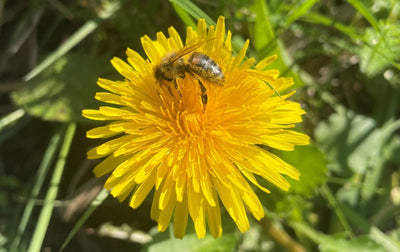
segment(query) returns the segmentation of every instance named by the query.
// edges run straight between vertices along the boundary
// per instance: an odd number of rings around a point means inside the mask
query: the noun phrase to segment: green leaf
[[[370,141],[368,144],[368,147],[376,150],[372,152],[367,149],[364,150],[364,153],[372,153],[370,165],[371,167],[367,172],[364,180],[363,187],[361,193],[362,200],[364,203],[370,200],[375,193],[382,178],[385,169],[385,165],[390,155],[388,157],[387,153],[396,150],[394,149],[388,149],[387,147],[391,140],[393,135],[400,127],[400,120],[394,121],[389,120],[385,125],[378,129],[371,134]],[[367,148],[367,146],[364,147]]]
[[[399,94],[400,88],[400,82],[398,78],[400,77],[400,71],[397,72],[392,70],[388,70],[387,72],[391,72],[393,74],[392,78],[386,79],[384,76],[384,74],[375,76],[376,77],[366,79],[365,83],[365,87],[369,94],[372,98],[374,102],[371,113],[371,117],[375,118],[378,124],[383,124],[392,118],[396,118],[398,110],[400,103],[400,98]],[[398,86],[396,88],[396,81]]]
[[[70,54],[61,58],[34,79],[28,82],[28,85],[12,94],[12,98],[14,102],[23,108],[29,113],[45,120],[67,122],[71,121],[88,122],[81,115],[81,110],[87,108],[96,108],[100,103],[94,99],[95,93],[100,90],[96,84],[97,78],[101,76],[106,72],[111,70],[111,64],[105,58],[96,58],[85,55]]]
[[[323,154],[314,146],[297,146],[294,151],[286,152],[282,152],[278,155],[285,161],[292,165],[300,171],[301,175],[299,181],[294,180],[290,179],[290,185],[291,183],[290,192],[292,193],[301,194],[305,196],[309,196],[313,195],[322,184],[326,181],[327,175],[326,161]]]
[[[184,236],[183,239],[170,238],[167,232],[162,233],[158,233],[153,237],[153,241],[145,246],[145,248],[141,251],[146,252],[156,252],[160,251],[167,252],[202,252],[233,251],[236,246],[237,239],[234,234],[224,233],[220,238],[214,238],[208,234],[202,239],[198,239],[196,233],[189,233]]]
[[[270,21],[270,16],[268,8],[265,1],[261,0],[256,0],[252,8],[255,14],[254,33],[254,41],[253,43],[258,55],[259,59],[275,54],[279,57],[269,66],[272,68],[279,69],[282,75],[286,77],[293,77],[295,84],[293,88],[303,86],[304,84],[300,79],[294,70],[296,70],[292,60],[283,44],[280,39],[276,37],[275,33]]]
[[[348,174],[350,171],[355,173],[364,174],[371,165],[378,161],[376,160],[384,157],[381,156],[382,149],[394,131],[398,127],[397,122],[394,126],[390,123],[382,129],[378,129],[376,123],[373,119],[357,114],[340,106],[335,114],[331,115],[328,121],[320,123],[315,131],[317,143],[321,146],[322,150],[325,152],[330,163],[328,167],[332,171],[342,174]]]
[[[326,154],[327,158],[330,162],[328,168],[342,176],[349,176],[353,175],[353,182],[359,182],[361,189],[361,203],[366,204],[377,191],[380,182],[382,178],[386,163],[391,155],[387,155],[387,151],[386,147],[393,135],[400,127],[400,120],[395,121],[389,120],[380,129],[373,119],[360,115],[348,110],[341,106],[338,106],[337,113],[332,115],[328,121],[320,123],[315,132],[316,140]],[[349,190],[349,188],[345,188],[339,192],[340,197],[346,198],[352,206],[355,204],[358,197],[357,193],[360,188]]]
[[[362,1],[356,0],[348,0],[349,3],[355,8],[367,19],[369,23],[373,26],[374,30],[380,34],[384,42],[386,47],[389,47],[388,49],[390,50],[386,36],[383,32],[380,26],[374,16],[368,8],[364,5]]]
[[[388,159],[392,162],[399,167],[400,167],[400,155],[397,154],[400,153],[400,137],[399,135],[395,135],[386,146],[385,150],[389,150],[390,151],[386,151],[385,154],[388,155]]]
[[[307,225],[299,222],[293,223],[292,221],[291,225],[296,231],[296,232],[306,236],[317,244],[318,244],[319,251],[326,252],[352,252],[356,251],[371,252],[375,252],[386,251],[383,247],[371,241],[369,237],[365,236],[362,236],[355,239],[348,240],[342,235],[335,235],[337,236],[322,234],[324,233],[319,232]]]
[[[386,23],[380,22],[379,25],[381,33],[377,32],[376,29],[370,28],[366,28],[363,38],[365,41],[369,41],[373,46],[365,44],[359,49],[360,63],[360,68],[363,73],[370,77],[375,76],[380,73],[391,64],[391,61],[399,60],[400,54],[400,26],[396,23]],[[384,38],[382,34],[385,36]]]

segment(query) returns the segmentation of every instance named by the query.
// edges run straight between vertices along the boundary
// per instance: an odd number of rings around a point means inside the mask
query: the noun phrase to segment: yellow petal
[[[163,211],[168,208],[168,203],[171,202],[171,198],[173,198],[174,194],[174,185],[173,187],[174,182],[171,175],[168,175],[162,188],[161,191],[159,198],[159,208],[162,212]]]
[[[176,207],[174,215],[174,234],[176,238],[182,239],[186,231],[188,219],[188,209],[186,197],[181,201],[183,202],[178,202],[176,203]]]
[[[230,70],[237,68],[243,60],[245,56],[247,49],[249,45],[249,40],[246,40],[245,44],[244,45],[237,55],[234,59],[230,68],[232,69]]]
[[[111,63],[114,67],[121,75],[130,80],[135,80],[139,78],[137,71],[124,61],[119,58],[115,57],[111,60]]]
[[[277,59],[277,55],[276,54],[271,56],[270,56],[263,59],[257,64],[255,68],[259,71],[263,71],[267,66]]]
[[[158,219],[158,231],[165,231],[167,227],[168,227],[171,220],[172,215],[175,208],[176,202],[175,198],[171,197],[167,203],[166,208],[163,210],[160,209],[160,213]]]
[[[193,28],[191,27],[187,27],[186,43],[187,44],[188,44],[193,41],[197,38],[197,33],[193,31]]]
[[[204,199],[200,193],[195,192],[191,186],[189,184],[188,189],[188,205],[189,213],[194,223],[196,233],[199,238],[203,238],[204,237],[206,232],[205,223],[205,218]]]
[[[219,203],[220,202],[216,201],[216,205],[214,206],[207,205],[206,208],[207,221],[210,232],[213,237],[216,238],[221,236],[223,231],[221,224],[221,216]],[[213,197],[217,198],[217,196],[215,191],[214,189],[213,195],[214,193]]]
[[[178,179],[177,179],[175,184],[176,198],[178,202],[182,202],[185,198],[184,197],[186,194],[186,184],[187,178],[186,180],[186,175],[187,174],[183,173],[179,176],[178,175]]]
[[[159,217],[160,213],[159,204],[159,198],[161,191],[162,190],[155,190],[152,203],[150,215],[151,219],[157,221]]]
[[[234,187],[225,187],[220,181],[216,181],[217,189],[220,196],[221,201],[236,224],[241,232],[246,232],[249,228],[249,224],[245,211],[242,200],[241,199],[237,194]]]
[[[141,185],[136,188],[136,189],[130,201],[130,206],[135,209],[136,208],[141,204],[150,192],[151,190],[154,186],[155,181],[155,177],[153,173],[156,171],[154,169],[152,173]]]
[[[119,132],[118,132],[110,130],[110,126],[108,124],[107,126],[103,126],[95,128],[92,129],[86,132],[86,137],[89,138],[107,138],[115,135],[121,133]]]
[[[141,38],[141,42],[144,50],[149,60],[153,63],[158,64],[158,63],[165,54],[165,50],[159,46],[155,46],[158,45],[158,42],[153,42],[148,36],[144,36]]]
[[[118,197],[122,195],[126,195],[127,191],[128,192],[130,193],[136,185],[136,184],[134,181],[134,176],[126,176],[120,178],[119,182],[114,185],[111,191],[111,193],[114,197]]]
[[[93,171],[96,176],[99,177],[104,175],[112,171],[113,170],[120,164],[127,160],[127,159],[130,158],[125,156],[115,157],[111,155],[111,156],[108,157],[96,166]]]
[[[212,55],[214,59],[219,59],[221,56],[223,50],[222,50],[224,41],[226,32],[225,31],[225,18],[221,16],[218,19],[216,27],[215,36],[215,40],[213,44],[213,48]]]
[[[133,50],[129,48],[128,48],[126,52],[128,59],[127,59],[130,65],[139,72],[142,76],[143,77],[146,75],[152,74],[151,72],[152,70],[148,63],[140,56],[140,54]]]
[[[202,191],[202,192],[205,198],[210,206],[215,207],[216,205],[217,198],[213,196],[214,187],[211,183],[211,181],[207,172],[203,167],[200,167],[200,183]]]
[[[198,20],[197,29],[197,34],[199,39],[205,39],[207,36],[207,26],[205,20],[206,19],[200,19]]]
[[[179,49],[183,47],[183,44],[180,36],[178,32],[172,27],[171,26],[168,30],[168,32],[171,38],[174,42],[175,45],[177,46],[176,49]]]
[[[126,104],[122,101],[120,96],[118,95],[113,94],[105,92],[97,92],[95,96],[95,100],[96,99],[100,101],[112,104],[123,105],[125,105]]]
[[[171,48],[169,46],[168,40],[164,34],[165,33],[159,32],[158,32],[156,36],[157,36],[157,41],[160,45],[162,47],[167,51],[171,51]]]
[[[107,155],[112,153],[121,146],[122,146],[130,142],[133,138],[132,136],[128,135],[124,135],[124,136],[111,140],[95,148],[96,150],[96,154],[99,155]]]
[[[89,119],[94,120],[102,120],[100,121],[109,120],[117,120],[121,117],[118,115],[105,115],[98,110],[89,109],[85,109],[83,110],[82,111],[82,116],[83,116]]]
[[[127,87],[128,86],[126,82],[120,81],[113,81],[105,79],[99,78],[97,82],[97,85],[106,90],[116,94],[124,94],[128,90]]]

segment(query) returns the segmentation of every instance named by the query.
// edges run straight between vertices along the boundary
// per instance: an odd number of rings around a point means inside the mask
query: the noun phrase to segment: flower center
[[[206,120],[208,113],[206,113],[206,104],[203,104],[202,100],[200,87],[196,79],[191,77],[189,74],[182,79],[178,78],[175,86],[173,82],[168,82],[162,83],[159,90],[159,94],[164,106],[162,110],[165,118],[172,123],[168,125],[169,131],[185,141],[189,140],[190,141],[202,138],[206,133]]]
[[[183,131],[183,132],[186,136],[187,134],[191,136],[199,136],[203,131],[204,127],[203,116],[199,113],[194,111],[192,112],[188,111],[184,111],[180,114],[179,119],[179,121],[177,122]]]

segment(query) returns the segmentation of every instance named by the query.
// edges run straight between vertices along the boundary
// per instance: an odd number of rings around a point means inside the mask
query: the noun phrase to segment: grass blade
[[[25,115],[25,111],[23,109],[19,109],[7,115],[3,116],[0,120],[0,133],[1,133],[8,127],[14,124],[15,123]]]
[[[294,63],[292,59],[283,44],[280,40],[276,35],[270,21],[271,16],[267,5],[265,1],[261,0],[256,0],[252,8],[256,15],[254,27],[254,46],[260,58],[276,54],[277,58],[271,65],[272,68],[280,69],[281,75],[287,77],[292,77],[296,84],[292,88],[300,87],[300,86],[304,85],[296,72],[300,72],[298,68]]]
[[[68,127],[65,136],[53,174],[47,194],[37,223],[35,229],[33,236],[32,236],[28,251],[33,252],[40,252],[50,220],[54,206],[54,202],[56,198],[58,192],[59,184],[61,179],[65,164],[69,151],[76,128],[76,124],[72,123],[68,125]]]
[[[213,25],[214,27],[216,23],[214,22],[212,18],[211,18],[204,12],[194,4],[191,2],[187,0],[170,0],[171,4],[173,4],[180,7],[182,10],[186,12],[190,15],[197,20],[198,19],[204,18],[208,26]]]
[[[103,189],[98,195],[95,200],[93,200],[90,206],[85,212],[79,220],[78,220],[62,245],[59,252],[63,251],[70,241],[85,222],[97,208],[107,197],[110,193],[105,189]]]
[[[29,72],[24,78],[25,81],[28,81],[37,75],[45,69],[51,65],[58,59],[65,54],[77,44],[81,41],[89,34],[96,29],[98,24],[92,20],[87,22],[77,31],[69,38],[57,49],[52,53],[38,65]]]
[[[15,111],[1,117],[0,120],[0,144],[7,139],[11,137],[21,128],[28,123],[30,118],[23,109],[19,109]]]
[[[173,6],[175,11],[178,15],[185,25],[185,26],[190,27],[196,27],[196,23],[193,21],[188,13],[178,5],[177,4],[172,2],[172,6]]]
[[[382,245],[385,249],[386,251],[391,252],[400,252],[400,247],[397,242],[390,237],[383,233],[382,231],[375,227],[372,227],[370,230],[369,237],[378,244]]]
[[[330,19],[330,18],[317,13],[311,12],[312,13],[308,13],[304,16],[304,20],[311,23],[320,24],[326,26],[331,26],[345,34],[351,38],[355,40],[363,40],[363,37],[358,34],[351,26],[347,26],[334,20]]]
[[[177,13],[185,24],[185,25],[190,26],[195,28],[197,26],[194,22],[190,20],[190,16],[197,20],[203,18],[204,18],[208,26],[215,26],[216,24],[211,18],[198,7],[194,4],[186,0],[170,0],[171,3],[175,9]],[[240,52],[240,48],[242,48],[243,44],[241,45],[237,41],[233,40],[232,43],[232,50],[236,53]]]
[[[42,161],[37,172],[35,182],[30,195],[29,200],[26,205],[18,227],[17,234],[12,243],[11,247],[11,251],[17,251],[20,241],[25,230],[27,224],[32,212],[34,205],[36,197],[37,198],[46,176],[50,166],[54,159],[56,151],[58,148],[61,138],[61,136],[65,134],[65,128],[60,128],[52,137],[43,157]]]
[[[330,189],[325,185],[321,187],[321,189],[322,191],[329,203],[334,210],[334,212],[338,218],[342,226],[350,236],[350,237],[354,238],[355,237],[353,232],[348,222],[340,205],[336,198],[332,193]]]
[[[315,3],[319,2],[319,0],[305,0],[301,5],[296,8],[291,12],[286,20],[285,25],[286,28],[290,26],[291,24],[304,15],[307,11],[313,7]]]
[[[348,0],[349,3],[359,12],[364,16],[373,27],[381,36],[385,44],[389,49],[391,48],[389,45],[388,40],[386,37],[386,36],[380,27],[378,22],[368,8],[364,5],[362,1],[356,0]]]
[[[59,47],[39,64],[28,73],[24,78],[25,81],[28,81],[37,75],[52,64],[59,58],[64,55],[87,36],[95,30],[98,26],[101,21],[109,17],[114,13],[121,7],[121,3],[119,1],[115,1],[115,2],[109,5],[106,9],[99,13],[99,18],[97,19],[88,21],[82,26],[70,37]]]
[[[369,233],[368,232],[372,226],[370,222],[360,215],[360,212],[358,212],[353,208],[343,203],[339,202],[337,202],[343,212],[343,213],[351,223],[353,227],[357,227],[356,228],[359,233],[360,230],[365,233]]]
[[[256,0],[253,7],[256,17],[254,27],[254,46],[258,52],[265,51],[267,52],[264,54],[273,54],[278,53],[277,46],[276,37],[272,26],[269,20],[269,15],[270,17],[269,11],[265,2],[261,0]],[[280,58],[278,54],[278,59]]]

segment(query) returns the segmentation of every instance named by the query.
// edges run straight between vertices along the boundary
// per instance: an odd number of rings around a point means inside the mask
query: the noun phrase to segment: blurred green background
[[[400,139],[399,135],[400,87],[400,0],[357,1],[323,0],[271,0],[197,1],[172,0],[168,1],[90,0],[34,0],[28,1],[0,0],[0,251],[158,251],[400,251]],[[130,209],[127,202],[119,203],[102,190],[103,178],[95,178],[91,171],[98,160],[86,160],[86,152],[102,141],[85,139],[85,131],[97,125],[81,117],[81,109],[98,107],[94,98],[97,78],[121,79],[108,61],[115,55],[124,59],[127,46],[144,55],[139,38],[146,34],[154,39],[158,31],[166,32],[169,26],[174,26],[184,37],[185,27],[195,24],[198,18],[204,18],[211,26],[220,15],[226,16],[226,28],[232,31],[235,48],[239,48],[248,37],[251,45],[246,55],[259,60],[274,53],[280,56],[272,67],[280,69],[282,75],[295,78],[297,92],[294,98],[307,112],[298,128],[313,138],[311,146],[296,148],[296,151],[277,154],[301,171],[301,181],[292,181],[292,189],[286,193],[270,186],[271,194],[258,193],[267,215],[260,223],[251,219],[251,229],[243,234],[238,232],[226,212],[222,211],[224,235],[216,240],[207,235],[205,239],[198,240],[190,223],[184,240],[175,240],[169,231],[157,234],[154,222],[150,220],[150,199],[137,210]]]

